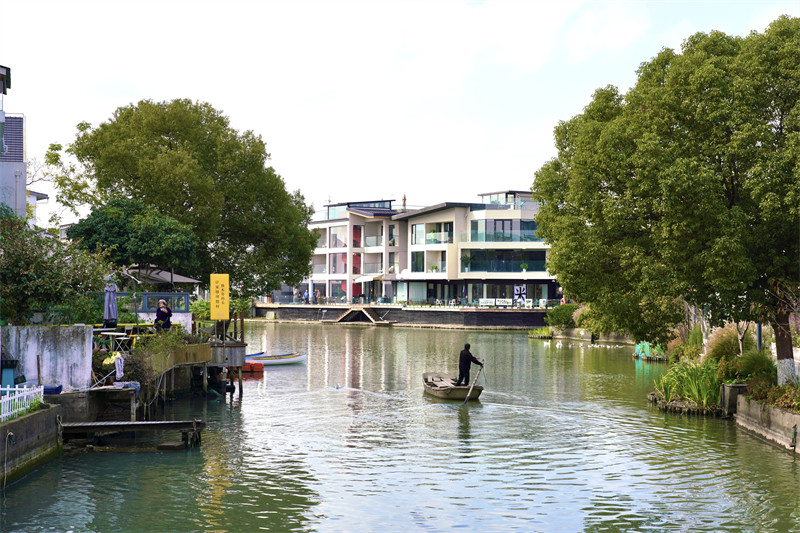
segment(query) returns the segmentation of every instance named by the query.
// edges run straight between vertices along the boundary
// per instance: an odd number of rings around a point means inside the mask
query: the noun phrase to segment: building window
[[[396,246],[395,225],[389,225],[388,236],[388,246]]]
[[[330,267],[330,274],[345,274],[346,270],[347,254],[343,253],[339,253],[337,254],[331,254],[330,257],[331,264]]]
[[[425,244],[425,237],[424,224],[413,224],[411,227],[411,245],[421,244]]]
[[[540,242],[543,240],[536,236],[536,232],[537,226],[535,221],[529,220],[505,219],[487,219],[485,220],[473,220],[470,224],[470,232],[471,242]]]
[[[412,272],[424,272],[424,252],[412,252],[411,255],[412,268]]]
[[[329,228],[329,246],[332,248],[341,248],[347,246],[347,226],[337,226]]]
[[[353,226],[353,238],[352,242],[354,248],[359,248],[363,246],[362,239],[363,234],[364,236],[364,226],[358,225]]]
[[[488,272],[511,273],[520,273],[524,267],[528,271],[546,271],[546,252],[539,250],[471,250],[462,257],[462,272]]]

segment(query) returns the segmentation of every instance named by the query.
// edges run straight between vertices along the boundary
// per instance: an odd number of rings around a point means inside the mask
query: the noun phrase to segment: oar
[[[469,390],[464,402],[465,406],[469,400],[471,393],[476,382],[478,378],[478,377],[483,369],[483,365],[481,365],[471,385],[470,386]]]

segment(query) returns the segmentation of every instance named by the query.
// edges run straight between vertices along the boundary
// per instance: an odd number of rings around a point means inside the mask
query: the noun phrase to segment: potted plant
[[[439,268],[437,265],[430,265],[429,270],[429,271],[434,273],[438,272]]]
[[[528,264],[526,263],[521,263],[520,268],[521,266],[522,272],[526,272],[528,267]]]

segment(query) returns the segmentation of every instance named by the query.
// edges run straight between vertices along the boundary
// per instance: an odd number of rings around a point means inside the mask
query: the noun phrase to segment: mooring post
[[[238,379],[239,395],[239,399],[241,400],[243,395],[242,384],[243,380],[242,375],[242,368],[240,365],[238,368]]]
[[[203,367],[203,371],[202,386],[204,394],[207,394],[208,390],[208,366],[207,362],[204,362]]]

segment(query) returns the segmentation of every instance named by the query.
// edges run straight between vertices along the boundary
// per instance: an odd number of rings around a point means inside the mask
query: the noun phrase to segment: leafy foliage
[[[195,320],[210,320],[211,314],[211,300],[199,299],[190,303],[190,308]],[[250,311],[252,306],[252,302],[250,298],[234,298],[230,300],[229,309],[231,316],[235,314],[239,316],[247,316]]]
[[[61,199],[72,207],[87,203],[96,207],[104,205],[114,198],[136,198],[191,228],[202,245],[198,253],[199,264],[196,276],[204,281],[211,272],[230,273],[232,290],[243,295],[263,294],[279,287],[282,281],[295,286],[307,275],[316,240],[308,227],[312,211],[299,192],[287,193],[283,180],[266,163],[269,157],[264,142],[251,131],[239,132],[230,127],[228,119],[208,104],[179,99],[167,102],[144,101],[117,109],[110,120],[94,128],[85,123],[79,124],[77,137],[67,150],[78,162],[72,164],[62,157],[62,146],[53,145],[47,155]]]
[[[109,252],[111,261],[119,266],[137,264],[145,268],[150,264],[154,264],[163,269],[174,268],[191,275],[197,270],[197,253],[200,243],[189,225],[184,224],[137,199],[113,198],[104,205],[95,207],[89,216],[67,229],[67,236],[77,242],[79,246],[89,250],[101,249]]]
[[[547,312],[546,320],[547,324],[558,329],[574,328],[575,324],[573,320],[573,315],[580,306],[576,304],[562,304],[555,307]]]
[[[785,303],[775,296],[781,287],[797,287],[797,258],[800,253],[800,74],[796,59],[800,54],[800,19],[783,17],[772,23],[764,34],[754,33],[743,39],[718,32],[693,35],[685,41],[680,54],[667,48],[639,68],[637,84],[624,96],[614,87],[599,88],[583,113],[559,124],[555,131],[558,156],[535,173],[534,198],[543,204],[537,216],[539,234],[552,244],[547,266],[572,298],[587,304],[619,331],[629,333],[637,340],[668,341],[676,324],[683,320],[683,301],[710,310],[711,322],[767,318],[776,324],[786,325]],[[788,358],[785,341],[778,338],[779,358]]]
[[[738,335],[734,324],[729,324],[724,327],[715,329],[710,336],[706,350],[706,356],[710,359],[717,361],[733,359],[739,355],[739,346]],[[755,347],[755,342],[751,335],[746,335],[744,341],[745,351],[753,350]]]
[[[7,212],[0,219],[0,318],[18,325],[27,323],[37,311],[43,311],[54,306],[70,305],[90,291],[101,290],[104,285],[104,275],[111,270],[104,255],[92,253],[56,239],[28,226],[26,221]]]
[[[686,359],[672,366],[655,381],[656,390],[667,403],[677,399],[685,399],[694,403],[701,407],[708,407],[719,403],[719,390],[722,382],[717,371],[718,366],[716,362],[708,360],[704,361]]]

